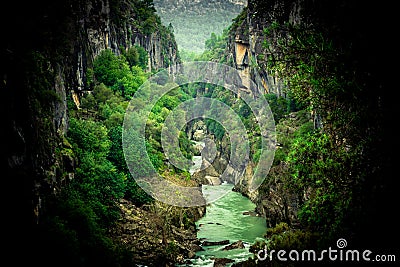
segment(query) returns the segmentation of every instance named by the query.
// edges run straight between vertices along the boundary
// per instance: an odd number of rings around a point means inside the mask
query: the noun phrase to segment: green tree
[[[99,55],[95,59],[93,65],[94,76],[98,83],[102,83],[107,86],[110,87],[117,83],[118,80],[122,79],[128,75],[130,71],[129,67],[124,56],[118,56],[113,53],[110,49],[106,49],[101,51]]]
[[[311,229],[325,233],[326,237],[333,235],[339,231],[346,215],[349,211],[352,195],[351,188],[352,182],[346,178],[353,161],[353,157],[357,155],[348,151],[344,148],[336,145],[334,141],[329,135],[319,132],[315,132],[295,139],[292,146],[287,159],[292,174],[292,178],[289,183],[294,188],[305,194],[305,202],[299,213],[299,217],[303,224]]]
[[[104,157],[107,155],[110,146],[110,142],[108,138],[108,132],[106,127],[102,123],[89,120],[70,118],[70,126],[68,134],[71,142],[75,148],[78,153],[90,153],[92,152]]]
[[[148,52],[142,47],[137,45],[133,46],[135,47],[138,53],[138,64],[136,64],[144,70],[148,67],[148,61],[149,57]]]
[[[137,66],[139,63],[139,53],[135,46],[133,46],[129,48],[125,56],[128,63],[130,67]]]
[[[283,97],[279,97],[275,94],[269,94],[265,95],[274,117],[275,123],[278,123],[280,119],[281,119],[291,111],[289,103],[290,104],[289,100]]]

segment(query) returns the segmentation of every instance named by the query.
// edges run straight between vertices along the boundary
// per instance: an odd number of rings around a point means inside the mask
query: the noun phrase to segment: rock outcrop
[[[205,207],[188,208],[168,207],[160,203],[153,204],[146,208],[141,208],[137,207],[127,200],[121,200],[119,206],[121,213],[121,217],[116,227],[112,229],[112,235],[117,242],[121,242],[127,246],[127,248],[133,252],[133,260],[136,264],[140,264],[148,266],[157,266],[178,263],[183,263],[185,259],[195,257],[195,253],[201,249],[200,242],[197,238],[194,221],[202,217],[205,211]],[[188,216],[192,218],[192,225],[184,225],[183,216]],[[180,213],[181,216],[170,216],[175,213]],[[181,221],[177,220],[180,217]]]

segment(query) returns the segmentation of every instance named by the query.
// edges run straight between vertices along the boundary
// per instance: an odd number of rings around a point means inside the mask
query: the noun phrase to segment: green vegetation
[[[51,229],[48,238],[50,243],[57,247],[57,251],[52,251],[65,265],[84,266],[121,266],[118,264],[130,264],[132,260],[132,254],[121,244],[112,240],[108,233],[109,229],[114,227],[120,216],[120,210],[117,205],[120,198],[125,198],[139,206],[154,201],[135,182],[127,169],[122,152],[121,140],[123,119],[128,100],[146,78],[147,74],[138,66],[130,67],[124,56],[115,56],[110,50],[105,50],[95,59],[92,78],[94,90],[81,98],[81,105],[80,110],[71,105],[68,138],[69,148],[67,155],[76,159],[75,173],[74,177],[63,190],[61,195],[51,200],[48,209],[46,220],[43,225]]]
[[[101,154],[108,163],[112,164],[117,174],[123,177],[125,192],[122,196],[140,205],[148,202],[148,198],[135,183],[127,168],[122,150],[122,125],[128,101],[147,78],[148,74],[142,70],[140,66],[134,65],[130,67],[128,61],[123,55],[117,56],[108,50],[104,50],[94,60],[93,79],[96,83],[93,92],[86,94],[82,99],[81,109],[75,110],[72,114],[76,117],[71,119],[70,137],[72,143],[77,144],[76,151],[95,152]],[[152,164],[161,175],[168,169],[161,144],[161,131],[164,122],[169,113],[180,103],[186,100],[188,96],[184,91],[177,88],[162,97],[153,108],[146,123],[146,148]],[[191,145],[184,132],[180,132],[179,137],[182,151],[186,158],[191,159],[193,154]],[[159,86],[176,87],[168,82],[168,76],[164,76],[160,73],[156,82],[164,85],[152,84],[151,88],[156,91]],[[88,127],[94,132],[101,132],[102,136],[92,136],[81,131]],[[144,107],[145,103],[139,98],[134,98],[135,107]],[[136,140],[140,136],[127,136]],[[138,155],[145,155],[145,151],[140,151]],[[95,147],[89,150],[86,144]],[[139,59],[136,64],[141,64]],[[148,166],[143,169],[152,168]],[[175,170],[179,173],[180,169]]]
[[[212,33],[211,34],[210,38],[206,40],[205,45],[205,49],[201,56],[195,60],[201,60],[205,61],[207,60],[216,62],[221,63],[227,63],[227,56],[226,49],[228,41],[229,34],[229,30],[228,28],[223,30],[222,34],[217,36],[214,32]]]
[[[139,50],[134,47],[130,49],[127,52],[129,63],[124,55],[117,56],[110,50],[103,50],[97,58],[93,61],[94,69],[93,74],[97,82],[101,83],[110,88],[116,93],[129,100],[131,97],[146,79],[148,75],[143,71],[141,67],[132,64],[139,64],[143,67],[143,61],[139,61]]]
[[[236,17],[241,11],[244,4],[248,1],[242,1],[242,5],[235,4],[229,1],[225,1],[221,0],[209,2],[210,1],[186,1],[182,3],[170,1],[162,1],[156,0],[154,3],[158,14],[161,18],[162,22],[166,25],[172,24],[174,28],[174,34],[181,54],[192,53],[200,54],[206,49],[206,41],[212,33],[219,35],[232,23],[232,19]]]
[[[277,129],[278,147],[270,174],[259,189],[261,198],[268,199],[271,187],[282,202],[284,211],[268,216],[270,228],[267,233],[269,249],[298,249],[322,246],[333,240],[338,234],[347,233],[347,223],[358,210],[352,205],[359,202],[357,186],[361,184],[365,176],[364,152],[371,148],[371,135],[364,135],[366,128],[360,127],[367,118],[367,106],[359,107],[356,98],[360,93],[360,85],[352,77],[352,72],[344,68],[347,59],[345,54],[340,54],[328,35],[321,31],[287,23],[274,22],[263,31],[267,39],[264,43],[265,54],[257,56],[256,68],[265,68],[286,83],[286,98],[270,94],[265,95],[273,114]],[[118,218],[113,205],[113,199],[124,197],[140,205],[151,201],[135,183],[125,165],[120,163],[123,158],[120,148],[122,115],[132,95],[148,76],[142,69],[144,61],[137,47],[118,57],[109,51],[103,51],[95,61],[93,67],[94,92],[82,98],[82,109],[75,111],[75,116],[71,120],[70,141],[80,162],[76,173],[79,184],[72,187],[99,221],[95,222],[105,229]],[[151,163],[162,176],[175,181],[180,180],[183,185],[191,179],[186,171],[168,165],[161,144],[161,129],[166,118],[177,105],[192,97],[201,96],[211,97],[225,103],[238,114],[249,134],[251,161],[256,164],[260,156],[260,130],[250,109],[238,96],[221,87],[211,84],[195,83],[182,86],[162,97],[153,108],[146,124],[146,151],[134,151],[138,162],[147,151]],[[183,53],[186,59],[212,61],[227,63],[226,45],[233,28],[227,28],[220,37],[213,33],[205,43],[205,51],[200,55],[190,52]],[[185,158],[190,159],[193,154],[191,145],[182,129],[170,129],[178,138]],[[217,122],[211,119],[205,119],[208,131],[221,141],[226,137],[225,129]],[[154,86],[173,86],[167,76],[160,75]],[[290,38],[283,37],[276,39],[267,37],[281,31],[285,31]],[[289,201],[295,201],[297,206],[295,214],[289,212]],[[243,26],[243,14],[234,21],[235,27]],[[176,247],[173,242],[166,247],[166,251],[175,251]],[[219,113],[217,106],[210,106],[210,112]],[[139,142],[140,137],[133,135],[128,137]],[[145,104],[136,99],[138,109]],[[139,171],[147,170],[152,167],[145,165]],[[253,249],[264,245],[255,243]]]
[[[117,40],[122,40],[118,42],[118,52],[125,57],[130,67],[137,65],[145,70],[152,68],[153,71],[160,67],[167,67],[174,61],[179,61],[179,55],[172,25],[166,26],[168,23],[163,24],[159,15],[157,14],[152,0],[131,0],[127,1],[115,0],[110,0],[110,18],[112,23],[118,30],[115,32]],[[152,62],[148,61],[148,55],[145,49],[137,44],[137,38],[153,38],[159,42],[159,46],[161,57],[157,66],[154,66],[155,59],[152,59]],[[148,51],[156,49],[152,47],[146,47]],[[176,53],[170,53],[176,51]]]
[[[138,168],[128,168],[122,148],[123,120],[129,101],[133,101],[133,109],[139,111],[135,123],[140,120],[146,102],[132,97],[149,77],[149,56],[143,47],[126,43],[120,46],[118,55],[105,49],[91,62],[87,62],[86,84],[79,93],[80,106],[68,95],[68,116],[63,116],[63,92],[76,72],[75,67],[64,67],[74,61],[77,39],[84,40],[76,25],[78,15],[67,15],[70,6],[79,14],[82,2],[74,5],[65,0],[61,6],[40,4],[45,12],[15,12],[19,22],[26,18],[28,28],[10,33],[41,42],[34,45],[8,39],[2,52],[6,57],[2,83],[6,96],[14,100],[4,106],[12,112],[6,122],[10,129],[7,134],[16,148],[6,147],[12,185],[4,188],[21,188],[22,194],[15,199],[23,208],[12,207],[11,217],[24,213],[24,222],[34,218],[35,222],[25,224],[35,229],[28,249],[48,257],[38,261],[63,266],[131,266],[135,251],[120,242],[125,233],[122,225],[127,218],[121,218],[121,200],[126,201],[137,213],[129,214],[137,224],[128,229],[140,244],[143,225],[147,223],[153,227],[142,235],[155,231],[154,247],[161,247],[157,252],[161,262],[174,262],[182,247],[179,241],[168,236],[173,231],[190,229],[196,216],[186,209],[179,209],[157,202],[136,183],[135,177],[150,173],[153,167],[162,177],[184,186],[195,184],[186,169],[180,170],[169,163],[161,143],[161,135],[165,120],[180,103],[197,96],[211,97],[229,106],[239,117],[246,128],[250,142],[250,159],[254,165],[260,160],[261,132],[250,109],[239,96],[222,87],[206,83],[185,84],[163,96],[152,109],[146,121],[145,138],[134,132],[125,137],[133,143],[145,141],[144,149],[130,151],[133,161],[144,164]],[[233,13],[222,14],[209,11],[206,1],[202,1],[197,11],[205,11],[206,24],[193,13],[172,8],[171,25],[163,27],[151,0],[110,1],[110,18],[116,27],[126,30],[116,34],[116,40],[123,40],[136,29],[138,35],[158,34],[162,48],[162,62],[165,67],[171,63],[170,53],[175,33],[181,40],[183,60],[212,61],[231,65],[227,45],[236,29],[247,37],[247,14],[263,28],[264,41],[259,54],[250,58],[250,72],[262,71],[285,81],[285,98],[270,94],[265,95],[273,114],[277,132],[277,147],[272,168],[258,192],[258,208],[266,210],[268,249],[314,249],[332,247],[338,236],[344,237],[355,247],[372,238],[384,226],[393,230],[393,211],[386,194],[394,192],[386,167],[390,167],[389,157],[383,151],[396,140],[382,141],[386,125],[381,114],[387,92],[379,92],[387,75],[385,65],[377,64],[373,49],[387,55],[374,39],[364,37],[380,30],[372,15],[367,30],[356,28],[366,21],[356,22],[356,11],[336,22],[339,9],[319,21],[310,15],[311,25],[292,24],[284,20],[284,16],[262,18],[268,10],[259,8],[257,14],[248,14],[247,8],[228,25],[217,23],[226,30],[207,27],[212,21],[228,20]],[[171,127],[170,134],[178,138],[181,151],[185,159],[191,159],[194,152],[185,130]],[[218,146],[227,139],[226,130],[216,120],[204,119],[208,132],[214,135]],[[155,91],[176,86],[164,71],[151,85]],[[14,238],[17,246],[31,229],[17,229],[23,233]],[[252,248],[253,253],[264,247],[265,243],[255,243]],[[56,130],[63,130],[67,118],[69,127],[65,137]],[[254,1],[255,7],[268,7],[266,1]],[[211,106],[208,112],[219,113],[218,106]],[[282,1],[282,13],[290,1]],[[187,114],[177,113],[174,117],[183,118]]]
[[[381,161],[373,151],[376,144],[375,135],[382,136],[378,120],[371,124],[371,119],[381,117],[376,112],[376,103],[367,98],[370,89],[365,83],[366,73],[355,75],[356,71],[365,68],[349,52],[353,49],[326,29],[298,24],[294,25],[284,21],[271,21],[263,32],[264,36],[263,53],[258,55],[256,64],[250,64],[254,71],[262,69],[285,82],[285,98],[270,94],[265,95],[275,118],[278,145],[271,171],[259,190],[264,207],[268,212],[267,221],[271,231],[283,223],[288,226],[285,231],[276,231],[270,236],[269,249],[302,248],[322,247],[335,241],[336,236],[350,236],[359,230],[353,226],[366,224],[357,215],[366,214],[363,202],[367,196],[362,193],[373,191],[365,181],[369,179],[376,179]],[[227,37],[212,35],[207,42],[207,50],[197,59],[219,61],[228,53],[219,42]],[[257,162],[259,156],[257,149],[257,131],[251,123],[246,123],[252,134],[252,161]],[[241,27],[246,27],[242,14],[234,20],[234,25],[229,28],[229,34]],[[215,88],[212,92],[213,96],[226,103],[221,90]],[[241,117],[244,122],[248,116],[244,109]],[[377,167],[368,174],[368,171],[370,164]],[[274,204],[271,198],[281,203]],[[209,127],[215,127],[212,122]]]
[[[359,138],[360,129],[355,121],[364,117],[355,106],[359,104],[349,98],[350,94],[357,94],[358,86],[343,66],[331,41],[321,33],[288,24],[282,25],[273,22],[270,27],[264,31],[268,33],[284,29],[292,35],[290,39],[281,40],[277,43],[265,43],[266,48],[270,56],[267,62],[269,69],[276,73],[288,83],[291,94],[311,112],[321,117],[323,121],[323,127],[316,129],[312,132],[297,137],[292,141],[288,155],[284,161],[288,164],[291,177],[286,186],[297,192],[308,192],[306,198],[299,211],[298,216],[301,223],[308,228],[320,233],[328,240],[341,231],[346,217],[351,210],[350,204],[353,198],[352,188],[361,173],[357,173],[356,169],[360,166],[360,152],[367,144],[365,138]],[[276,50],[273,54],[270,49],[271,45]]]
[[[112,240],[108,232],[115,226],[121,215],[118,205],[120,199],[125,199],[139,207],[148,204],[154,205],[154,199],[135,183],[135,169],[128,170],[122,147],[122,137],[124,116],[130,99],[149,76],[143,69],[146,58],[138,47],[128,50],[127,55],[116,55],[109,50],[104,50],[94,59],[93,66],[88,72],[93,89],[80,97],[81,106],[69,105],[70,113],[69,130],[67,134],[68,156],[76,159],[75,176],[65,187],[61,196],[52,200],[46,224],[56,233],[49,238],[55,242],[67,241],[68,247],[63,247],[63,251],[58,253],[60,259],[66,258],[66,262],[72,265],[94,266],[99,265],[115,266],[131,262],[133,257],[124,246]],[[185,185],[188,181],[189,174],[172,166],[169,167],[161,146],[161,131],[164,121],[172,109],[188,97],[186,93],[178,88],[161,98],[154,107],[147,121],[146,134],[146,151],[140,151],[133,156],[145,157],[149,155],[152,166],[142,166],[138,171],[154,167],[162,176]],[[182,152],[189,160],[193,154],[193,148],[186,135],[177,129]],[[168,76],[160,76],[158,81],[168,87]],[[140,99],[135,99],[137,108],[144,106]],[[126,137],[138,141],[139,136],[133,135]],[[165,252],[171,252],[172,244]],[[163,86],[154,84],[151,86]]]
[[[265,54],[258,57],[261,66],[284,81],[286,85],[286,91],[301,110],[287,116],[288,101],[271,96],[267,96],[276,121],[279,147],[276,152],[273,166],[269,175],[259,190],[266,200],[275,191],[275,197],[282,200],[282,214],[269,215],[270,231],[268,250],[290,249],[319,248],[332,244],[338,236],[350,237],[356,233],[362,232],[357,225],[365,225],[367,204],[363,203],[368,196],[363,194],[371,190],[365,180],[372,179],[379,183],[383,180],[375,180],[378,173],[377,169],[371,171],[371,164],[377,166],[381,163],[375,152],[376,143],[374,135],[382,135],[378,121],[371,123],[371,119],[377,119],[380,115],[376,113],[376,106],[366,97],[370,90],[361,75],[355,78],[354,74],[364,68],[349,52],[352,48],[343,47],[345,43],[325,29],[274,21],[264,31],[265,40],[264,44]],[[294,206],[288,202],[294,199],[299,203],[296,214],[289,212]],[[283,222],[286,226],[285,230],[280,231]],[[357,236],[358,240],[364,240],[363,236]]]
[[[146,50],[142,47],[137,45],[130,47],[127,52],[122,54],[125,56],[128,63],[131,68],[134,66],[138,66],[142,68],[142,69],[146,69],[148,62],[148,54]]]
[[[146,35],[153,33],[157,30],[159,30],[164,27],[161,22],[160,17],[154,12],[156,11],[152,0],[132,0],[128,1],[110,0],[110,7],[112,16],[111,18],[115,24],[121,27],[129,20],[130,15],[134,15],[134,19],[130,22],[141,32]]]

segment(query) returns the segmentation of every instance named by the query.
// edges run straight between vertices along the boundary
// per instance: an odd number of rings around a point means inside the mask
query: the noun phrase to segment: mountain
[[[211,33],[221,34],[225,28],[229,27],[233,20],[242,10],[247,4],[247,0],[219,0],[215,1],[201,0],[190,1],[188,0],[154,0],[154,5],[164,25],[172,25],[174,29],[174,33],[179,49],[192,52],[201,53],[204,49],[205,41],[210,38]]]

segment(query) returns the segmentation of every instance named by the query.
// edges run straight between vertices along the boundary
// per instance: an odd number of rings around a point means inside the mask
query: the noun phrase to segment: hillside
[[[168,25],[171,23],[174,29],[174,34],[180,50],[195,52],[200,54],[204,49],[204,42],[210,37],[211,33],[221,34],[223,30],[229,26],[234,18],[238,15],[247,4],[247,0],[222,0],[212,1],[198,0],[194,1],[182,0],[178,1],[166,0],[155,0],[154,5],[164,25]]]

